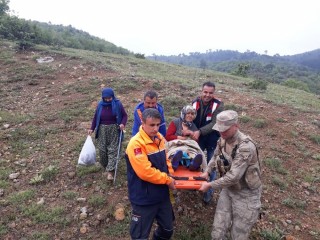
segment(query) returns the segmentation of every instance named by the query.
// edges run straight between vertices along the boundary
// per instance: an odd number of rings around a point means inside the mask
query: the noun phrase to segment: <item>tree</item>
[[[239,63],[237,67],[237,68],[233,74],[239,76],[243,77],[247,77],[249,69],[250,69],[250,65],[245,63]]]
[[[11,1],[7,0],[0,0],[0,17],[4,15],[4,13],[5,15],[8,10],[9,12],[9,2]]]
[[[200,62],[200,68],[204,70],[207,68],[207,64],[205,60],[203,59],[201,59]]]

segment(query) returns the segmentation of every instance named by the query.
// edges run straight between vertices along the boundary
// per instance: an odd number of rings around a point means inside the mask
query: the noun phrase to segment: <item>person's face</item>
[[[215,88],[214,87],[204,86],[201,93],[201,99],[205,104],[210,102],[213,98],[215,90]]]
[[[186,113],[185,117],[185,121],[190,122],[192,122],[193,121],[195,117],[195,113],[191,111],[190,111]]]
[[[157,98],[156,97],[152,98],[151,98],[147,96],[144,100],[144,107],[145,109],[150,108],[156,108],[157,100]]]
[[[112,97],[105,97],[102,99],[106,102],[111,102],[112,101]]]
[[[238,128],[238,124],[235,124],[233,125],[227,130],[223,132],[220,132],[221,138],[225,139],[226,140],[227,140],[233,137],[236,132],[237,132]]]
[[[160,119],[156,118],[147,118],[145,122],[143,120],[142,125],[142,127],[143,129],[150,138],[152,138],[156,136],[159,130],[160,125],[161,121]]]

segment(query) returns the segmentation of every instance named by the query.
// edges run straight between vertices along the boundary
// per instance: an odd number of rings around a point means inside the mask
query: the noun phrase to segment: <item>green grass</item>
[[[318,161],[320,161],[320,154],[316,154],[312,155],[312,158]]]
[[[77,199],[75,198],[79,195],[75,192],[73,191],[67,191],[63,193],[62,196],[64,198],[68,200],[72,200]]]
[[[319,113],[320,111],[320,102],[318,98],[317,100],[317,95],[300,90],[296,89],[289,88],[278,84],[269,84],[267,89],[264,93],[260,93],[259,95],[264,98],[276,104],[282,105],[283,104],[288,105],[298,110],[303,111],[307,111]],[[254,94],[257,96],[258,98],[258,94]]]
[[[106,204],[106,197],[102,196],[95,195],[91,196],[90,197],[88,200],[88,203],[94,207],[100,207]]]
[[[169,116],[174,117],[180,116],[179,115],[184,105],[191,104],[187,102],[185,98],[183,98],[177,95],[169,94],[171,95],[166,96],[162,99],[161,103],[166,111],[167,112],[166,117],[169,118]]]
[[[48,167],[44,169],[30,180],[30,184],[33,184],[46,183],[52,180],[54,180],[59,171],[58,167],[51,165],[48,166]]]
[[[5,123],[9,123],[11,125],[17,125],[21,123],[23,123],[30,120],[33,117],[24,114],[14,113],[13,113],[6,111],[0,111],[0,123],[5,124]]]
[[[6,226],[1,223],[0,224],[0,236],[4,236],[7,232],[8,234],[8,230]]]
[[[309,136],[310,140],[315,143],[318,144],[320,144],[320,135],[316,134],[313,134]]]
[[[35,232],[31,234],[31,238],[29,239],[34,240],[51,240],[52,238],[52,237],[49,233],[43,232]]]
[[[244,115],[239,117],[239,121],[242,123],[247,123],[253,120],[252,119],[250,116]]]
[[[0,169],[0,180],[7,180],[9,176],[9,175],[12,171],[11,169],[2,167]]]
[[[297,199],[289,197],[285,199],[282,202],[282,204],[290,208],[295,209],[302,209],[302,210],[306,208],[307,206],[307,202],[302,200]]]
[[[6,188],[10,185],[8,181],[4,180],[0,180],[0,188],[6,189],[4,188]]]
[[[265,161],[264,162],[266,166],[275,171],[278,173],[285,175],[289,173],[288,172],[282,165],[282,161],[280,159],[276,158],[267,158],[263,160]]]
[[[19,204],[24,203],[33,198],[34,198],[35,194],[36,193],[32,190],[25,190],[27,191],[22,191],[15,193],[14,193],[9,196],[9,202],[12,204]]]
[[[260,233],[260,237],[261,235],[262,239],[267,240],[279,240],[283,239],[284,234],[279,231],[278,229],[274,229],[270,230],[271,229],[265,229],[267,230],[262,230]]]
[[[182,222],[180,228],[177,228],[175,232],[174,233],[173,240],[196,240],[211,239],[212,223],[211,221],[204,221],[206,222],[200,221],[191,221],[191,217],[184,217],[186,218],[182,218]]]
[[[313,183],[318,182],[320,181],[320,178],[312,175],[310,173],[306,173],[308,174],[305,174],[303,179],[305,179],[303,180],[309,183]]]
[[[41,174],[45,182],[48,182],[54,179],[55,179],[55,178],[59,171],[58,167],[51,165],[50,165],[42,171]]]
[[[106,236],[112,237],[114,239],[123,238],[121,237],[126,237],[129,235],[129,231],[130,217],[128,216],[122,221],[110,222],[107,226],[103,231],[103,232],[105,235]]]
[[[101,168],[99,166],[95,165],[91,165],[89,166],[77,166],[76,173],[78,177],[80,177],[90,174],[95,173],[101,171]]]
[[[224,107],[225,110],[233,110],[238,112],[243,110],[243,107],[241,105],[233,104],[225,104]]]
[[[266,134],[266,136],[272,137],[276,137],[277,136],[277,132],[276,134],[273,130],[267,129]]]
[[[272,179],[272,183],[277,186],[282,190],[285,190],[287,187],[288,186],[287,183],[286,183],[281,179],[276,176],[275,175]]]
[[[62,226],[68,225],[69,222],[70,224],[70,219],[66,219],[65,216],[64,208],[59,206],[60,207],[49,208],[49,210],[47,206],[35,204],[30,205],[26,206],[21,206],[21,208],[23,215],[31,218],[36,224],[40,223],[47,224],[55,224],[64,225]]]
[[[267,123],[265,119],[256,119],[255,121],[254,119],[253,126],[256,128],[263,128],[267,126]]]

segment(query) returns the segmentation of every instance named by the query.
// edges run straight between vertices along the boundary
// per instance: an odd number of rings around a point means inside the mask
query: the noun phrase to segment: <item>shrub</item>
[[[251,117],[247,116],[248,115],[244,115],[239,117],[239,121],[242,123],[246,123],[252,120]]]
[[[259,119],[255,120],[255,121],[253,125],[254,127],[259,128],[264,128],[267,124],[265,120],[263,119]]]
[[[277,230],[279,229],[274,229],[276,230],[262,230],[260,234],[260,235],[263,239],[270,240],[279,240],[283,239],[282,236],[282,234]]]
[[[249,87],[252,89],[261,90],[266,90],[267,88],[268,83],[267,81],[259,80],[254,80],[253,82],[249,83]]]
[[[145,59],[145,55],[143,54],[137,53],[133,55],[136,56],[134,57],[141,59]]]
[[[106,201],[105,197],[101,196],[91,196],[88,201],[93,207],[98,207],[103,205],[107,202]]]
[[[265,165],[271,169],[281,174],[285,175],[289,172],[282,166],[282,163],[280,159],[276,158],[266,158],[264,161]]]
[[[24,202],[33,198],[35,194],[35,192],[31,190],[26,190],[28,191],[23,191],[16,193],[12,194],[9,198],[9,201],[12,203],[16,204],[20,204]]]
[[[301,209],[305,209],[307,205],[307,203],[308,202],[304,201],[298,199],[290,198],[291,197],[284,199],[282,202],[282,204],[290,208],[294,209],[298,208]]]
[[[298,89],[308,92],[310,92],[310,90],[307,84],[298,80],[294,79],[289,79],[285,80],[282,84],[283,85],[291,88]]]
[[[277,186],[282,190],[286,189],[287,188],[287,184],[282,180],[279,178],[275,176],[275,177],[272,178],[272,183]]]
[[[320,144],[320,135],[310,135],[309,137],[311,141],[312,141],[317,144]]]
[[[227,104],[224,106],[225,110],[229,110],[240,111],[243,109],[242,106],[233,104]]]

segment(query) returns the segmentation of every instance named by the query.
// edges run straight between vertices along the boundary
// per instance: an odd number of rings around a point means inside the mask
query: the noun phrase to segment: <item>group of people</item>
[[[167,130],[164,113],[164,109],[158,102],[158,94],[152,90],[145,92],[144,101],[137,105],[134,110],[134,121],[132,129],[132,135],[125,152],[129,198],[132,208],[130,228],[130,235],[132,239],[148,239],[154,220],[157,220],[157,227],[153,233],[153,239],[170,239],[173,233],[174,216],[169,191],[175,189],[175,181],[172,175],[179,165],[184,165],[192,171],[202,171],[200,176],[209,180],[202,184],[199,190],[204,192],[203,201],[209,204],[213,195],[213,189],[222,189],[219,196],[211,235],[213,239],[225,239],[229,228],[232,239],[248,239],[252,227],[258,219],[262,184],[261,183],[261,168],[256,144],[250,137],[239,131],[238,114],[232,110],[224,110],[224,103],[214,96],[215,86],[213,82],[204,82],[200,95],[189,105],[183,107],[179,117],[171,121]],[[104,88],[102,92],[102,98],[97,107],[89,133],[92,134],[95,130],[100,156],[100,162],[107,172],[107,179],[112,181],[116,160],[117,144],[121,141],[119,133],[124,129],[127,122],[128,116],[121,103],[115,96],[112,88]],[[216,179],[217,173],[219,173],[220,178]]]

